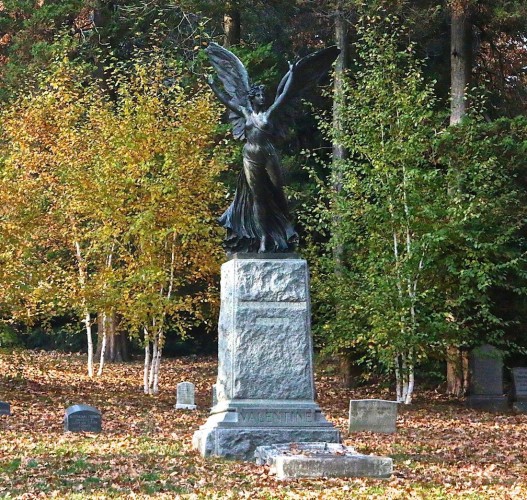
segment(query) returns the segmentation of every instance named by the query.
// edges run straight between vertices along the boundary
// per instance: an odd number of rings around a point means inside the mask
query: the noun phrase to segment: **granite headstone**
[[[197,408],[195,404],[195,387],[193,383],[189,382],[182,382],[177,384],[177,401],[175,407],[177,409],[182,409],[193,410]]]
[[[0,415],[4,415],[11,416],[10,405],[9,403],[0,401]]]
[[[517,367],[512,369],[513,384],[514,392],[514,399],[513,408],[518,412],[523,413],[527,413],[527,367]]]
[[[64,423],[65,431],[74,432],[85,432],[100,433],[102,429],[102,416],[100,410],[88,405],[80,404],[68,407],[65,412]]]
[[[396,424],[398,403],[395,401],[390,401],[375,399],[367,400],[350,400],[349,415],[349,432],[357,432],[366,431],[382,433],[392,433],[396,432]]]
[[[503,354],[500,350],[493,346],[486,344],[472,350],[469,357],[470,380],[469,389],[469,395],[467,399],[467,406],[471,408],[492,411],[503,411],[508,409],[507,399],[504,395],[503,384]]]

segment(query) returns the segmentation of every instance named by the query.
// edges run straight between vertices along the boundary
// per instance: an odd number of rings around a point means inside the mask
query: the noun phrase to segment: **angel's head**
[[[265,105],[266,100],[265,91],[265,86],[260,84],[256,84],[251,86],[249,93],[249,98],[255,110],[262,109]]]

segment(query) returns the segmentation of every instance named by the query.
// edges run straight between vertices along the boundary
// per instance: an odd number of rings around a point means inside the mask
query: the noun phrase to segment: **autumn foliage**
[[[74,311],[86,325],[89,347],[94,314],[120,314],[132,335],[140,335],[146,348],[152,345],[151,361],[156,363],[147,379],[150,390],[156,391],[155,377],[168,325],[184,333],[196,322],[206,322],[216,307],[214,290],[221,252],[219,234],[214,221],[224,202],[223,187],[217,177],[225,166],[215,150],[218,109],[200,86],[181,84],[183,74],[176,63],[158,53],[138,56],[123,66],[108,66],[105,84],[92,77],[89,69],[61,59],[43,74],[39,87],[33,92],[26,92],[3,112],[0,154],[0,231],[3,237],[0,243],[0,316],[11,321],[30,323]]]

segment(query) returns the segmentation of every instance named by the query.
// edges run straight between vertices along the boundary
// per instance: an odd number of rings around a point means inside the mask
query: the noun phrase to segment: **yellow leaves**
[[[41,90],[18,101],[5,111],[2,124],[5,140],[0,147],[0,158],[5,159],[0,168],[0,231],[11,236],[9,242],[0,244],[0,254],[13,255],[16,249],[25,249],[9,273],[0,277],[11,291],[18,290],[20,303],[29,302],[43,313],[56,312],[56,307],[79,310],[86,302],[93,311],[110,304],[134,325],[167,315],[204,317],[200,310],[209,299],[208,295],[219,267],[220,247],[219,232],[211,227],[226,201],[218,177],[225,164],[214,155],[215,130],[220,110],[205,91],[186,91],[172,74],[168,79],[163,64],[133,62],[133,70],[122,74],[116,72],[110,85],[116,91],[117,101],[112,103],[102,95],[97,83],[65,63],[60,63],[43,83]],[[20,275],[32,276],[23,293],[18,285]],[[46,286],[40,276],[52,277]],[[111,254],[111,269],[106,265]]]

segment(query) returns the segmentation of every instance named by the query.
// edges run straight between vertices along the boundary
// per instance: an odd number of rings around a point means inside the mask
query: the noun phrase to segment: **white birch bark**
[[[94,363],[93,359],[94,351],[92,331],[91,316],[89,311],[85,311],[85,316],[84,321],[86,329],[88,349],[88,361],[87,361],[89,377],[93,377],[94,371]]]
[[[149,394],[148,377],[150,366],[150,342],[147,328],[145,326],[144,331],[145,354],[144,365],[144,375],[143,379],[144,387],[144,394]]]
[[[408,374],[407,367],[406,354],[402,352],[401,356],[402,388],[402,401],[405,402],[407,397],[408,391]]]
[[[155,336],[153,342],[152,352],[152,356],[148,378],[148,393],[153,395],[153,384],[155,368],[157,358],[158,354],[158,341],[157,336]]]
[[[99,367],[97,375],[100,377],[102,374],[104,365],[106,348],[107,340],[107,317],[106,313],[103,313],[102,322],[102,341],[100,357],[99,362]]]
[[[154,370],[153,374],[152,389],[152,394],[158,394],[159,390],[159,376],[162,354],[162,332],[159,332],[158,341],[158,345],[157,350],[156,357],[153,364]]]
[[[414,365],[415,367],[413,356],[414,352],[413,349],[410,349],[408,355],[408,384],[407,395],[405,400],[405,404],[411,404],[412,400],[415,382],[415,370]]]
[[[86,329],[88,348],[88,373],[90,377],[93,377],[94,368],[93,363],[93,338],[91,324],[91,316],[87,305],[85,296],[87,277],[86,266],[82,254],[80,245],[78,241],[74,242],[79,274],[79,281],[82,297],[82,305],[84,316],[84,321]]]
[[[402,398],[402,392],[401,387],[402,389],[401,381],[400,362],[399,357],[397,354],[395,357],[395,365],[396,387],[396,398],[397,402],[401,402]]]

